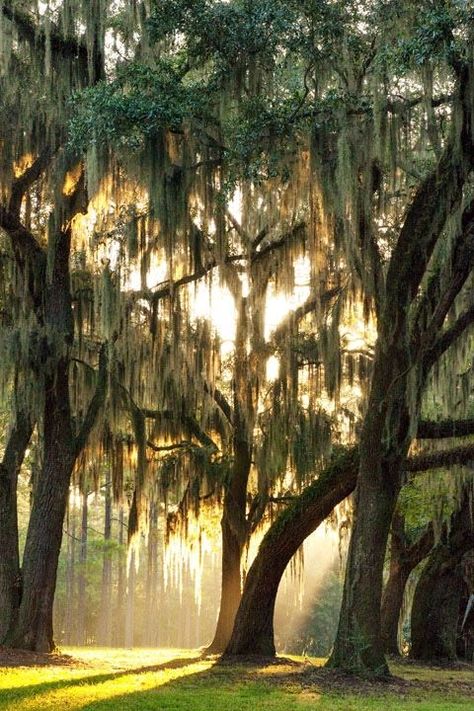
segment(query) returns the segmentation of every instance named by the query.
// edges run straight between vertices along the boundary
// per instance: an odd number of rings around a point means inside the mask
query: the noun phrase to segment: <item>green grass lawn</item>
[[[74,659],[60,657],[49,665],[0,667],[0,711],[48,711],[77,710],[114,711],[118,710],[203,711],[215,710],[249,711],[299,709],[313,709],[317,711],[394,711],[402,710],[435,711],[474,710],[474,667],[465,667],[460,670],[431,668],[402,664],[393,666],[394,680],[387,683],[356,681],[321,668],[322,660],[297,660],[264,666],[219,664],[215,659],[200,659],[195,651],[177,650],[115,650],[92,648],[63,650]],[[22,664],[29,662],[27,657],[15,661]]]

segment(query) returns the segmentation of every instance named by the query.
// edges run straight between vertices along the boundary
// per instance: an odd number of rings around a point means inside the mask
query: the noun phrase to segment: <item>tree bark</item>
[[[453,557],[444,545],[440,545],[436,549],[424,570],[417,586],[413,603],[411,637],[412,645],[410,654],[414,659],[427,660],[442,660],[455,661],[456,655],[457,624],[458,620],[461,595],[463,587],[463,579],[456,561],[457,556]]]
[[[246,539],[247,529],[245,518],[247,487],[251,463],[251,456],[248,444],[244,441],[236,443],[231,481],[225,494],[221,524],[222,538],[221,600],[215,634],[212,642],[207,649],[208,653],[219,653],[225,650],[231,637],[235,619],[241,598],[242,584],[241,564],[242,554]]]
[[[460,510],[453,514],[449,531],[433,551],[417,585],[413,601],[411,623],[411,656],[416,659],[431,660],[443,659],[451,661],[456,660],[456,647],[461,596],[464,588],[464,582],[461,566],[462,559],[467,552],[474,549],[474,529],[471,517],[469,494],[465,493]]]
[[[258,399],[258,378],[255,369],[256,358],[248,355],[247,350],[249,335],[249,319],[247,299],[240,297],[239,311],[236,328],[235,364],[233,389],[234,402],[233,431],[233,464],[230,480],[226,486],[221,524],[222,536],[222,561],[220,606],[215,634],[212,642],[206,650],[210,653],[222,653],[229,643],[241,597],[242,589],[241,559],[244,547],[250,533],[250,528],[246,513],[247,501],[247,489],[252,460],[253,430]],[[252,351],[259,336],[258,318],[253,324]]]
[[[9,646],[41,652],[51,652],[54,648],[52,617],[57,568],[62,536],[62,529],[66,508],[70,479],[74,463],[74,442],[71,429],[71,418],[68,387],[68,359],[61,357],[53,372],[45,377],[44,429],[44,463],[37,483],[25,546],[23,561],[23,592],[17,624],[13,626],[7,636]]]
[[[16,411],[15,420],[9,434],[3,459],[0,465],[0,615],[0,641],[3,640],[9,629],[16,623],[21,597],[21,578],[18,539],[17,492],[18,476],[33,429],[33,422],[27,413],[20,409]]]
[[[88,532],[88,495],[86,490],[82,495],[81,526],[81,535],[79,551],[79,564],[77,610],[77,636],[78,643],[82,646],[86,645],[87,641],[87,554]]]
[[[112,529],[112,482],[110,469],[107,467],[106,474],[104,504],[104,546],[102,568],[101,602],[100,625],[100,643],[105,646],[111,646],[112,642],[112,603],[111,599],[112,579],[112,564],[111,551],[109,547],[111,539]]]
[[[382,593],[381,616],[381,626],[382,636],[385,652],[392,655],[399,655],[398,632],[401,610],[406,586],[409,576],[414,569],[428,554],[434,543],[433,527],[429,526],[423,534],[411,546],[406,539],[404,519],[395,513],[392,524],[389,577]]]
[[[247,576],[231,639],[226,649],[226,655],[258,655],[271,656],[275,654],[273,619],[275,602],[282,575],[291,559],[307,536],[313,532],[340,502],[355,490],[359,461],[358,448],[354,447],[342,454],[320,475],[318,479],[305,489],[276,520],[265,536]],[[417,462],[422,456],[410,457],[407,461],[407,469],[417,472]],[[419,541],[412,546],[414,550],[425,541],[426,532]]]
[[[273,622],[275,602],[278,589],[285,568],[302,543],[325,519],[337,505],[353,491],[356,484],[358,461],[357,449],[353,448],[341,455],[279,516],[264,538],[247,576],[241,602],[237,614],[231,639],[226,649],[226,655],[246,655],[273,656],[275,652]]]
[[[370,671],[373,675],[384,676],[388,673],[381,633],[381,604],[383,573],[387,541],[401,483],[408,446],[409,419],[406,406],[406,380],[403,374],[408,367],[404,333],[398,333],[394,341],[401,344],[386,348],[378,342],[368,410],[361,435],[359,476],[355,495],[354,520],[349,548],[342,605],[334,649],[328,664],[355,673]],[[385,430],[385,422],[390,422],[390,435]]]
[[[117,647],[124,645],[125,625],[125,616],[124,604],[126,592],[126,555],[124,551],[125,541],[125,537],[124,532],[126,527],[123,503],[119,507],[118,524],[118,539],[119,547],[117,553],[117,594],[115,608],[114,641]]]
[[[43,438],[43,464],[36,484],[26,540],[22,567],[23,589],[18,618],[11,626],[4,641],[8,646],[48,653],[54,649],[53,630],[53,604],[58,563],[71,476],[77,458],[85,445],[105,396],[107,386],[106,353],[102,348],[99,361],[99,373],[96,388],[77,436],[74,435],[69,389],[70,350],[74,335],[74,325],[70,287],[69,261],[71,241],[70,228],[64,232],[60,231],[51,238],[48,248],[50,252],[48,273],[44,283],[43,316],[47,331],[36,354],[38,374],[41,379],[43,394],[42,434]]]

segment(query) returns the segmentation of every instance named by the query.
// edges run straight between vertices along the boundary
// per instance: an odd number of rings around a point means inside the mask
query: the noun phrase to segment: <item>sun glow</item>
[[[13,162],[13,174],[16,179],[20,178],[33,164],[35,160],[35,156],[31,153],[27,153],[17,161]]]

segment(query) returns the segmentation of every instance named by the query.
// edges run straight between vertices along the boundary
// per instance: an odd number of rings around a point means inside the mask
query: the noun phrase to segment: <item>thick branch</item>
[[[151,440],[147,440],[147,446],[155,452],[159,453],[162,452],[169,452],[174,451],[178,449],[190,449],[196,446],[189,441],[183,441],[175,443],[168,445],[161,445],[161,446],[154,444]]]
[[[289,330],[304,317],[320,308],[326,308],[342,291],[342,287],[334,287],[319,295],[315,296],[311,296],[299,307],[290,313],[272,334],[271,340],[275,347],[281,344]]]
[[[423,367],[425,372],[428,372],[441,357],[463,334],[474,322],[474,304],[461,314],[452,326],[444,330],[434,343],[432,347],[423,355]]]
[[[461,230],[454,243],[450,257],[442,263],[429,281],[420,303],[417,308],[413,329],[414,337],[417,341],[429,341],[442,327],[446,317],[456,297],[461,290],[473,268],[474,262],[474,199],[463,212]],[[441,290],[446,283],[444,291]]]
[[[19,36],[31,44],[31,46],[45,51],[47,39],[44,30],[38,27],[32,18],[26,13],[16,8],[12,7],[12,2],[8,0],[2,4],[2,11],[4,16],[15,26]],[[56,26],[52,25],[48,39],[50,45],[52,56],[56,55],[57,59],[61,60],[67,57],[74,60],[78,60],[85,63],[87,69],[88,54],[86,45],[78,42],[76,38],[62,36]]]
[[[23,174],[13,181],[11,190],[11,194],[9,206],[9,212],[19,220],[21,205],[24,196],[27,191],[40,177],[51,161],[52,153],[49,147],[44,149],[29,168],[25,170]]]
[[[167,410],[153,410],[146,408],[140,408],[144,416],[148,419],[158,419],[162,418],[169,421],[174,421],[178,418],[189,433],[191,435],[195,437],[202,445],[216,451],[219,449],[212,439],[200,426],[196,419],[188,414],[177,415],[171,411]]]
[[[435,421],[419,421],[417,429],[417,439],[436,439],[468,436],[474,434],[474,419],[463,419],[461,420],[445,420],[437,422]]]
[[[96,422],[99,413],[104,404],[107,392],[108,379],[107,368],[107,356],[106,343],[101,348],[99,359],[99,364],[96,388],[77,436],[74,445],[76,458],[80,455],[86,444],[89,436]]]
[[[451,448],[444,450],[423,453],[412,456],[407,459],[406,468],[407,472],[421,472],[434,469],[449,467],[453,465],[465,465],[474,462],[474,444],[468,444],[468,445]]]
[[[460,83],[461,102],[463,115],[461,124],[453,128],[453,133],[436,168],[421,184],[408,211],[396,245],[391,258],[387,276],[386,307],[388,314],[402,314],[415,297],[436,243],[442,232],[448,218],[458,207],[462,198],[462,189],[471,169],[473,144],[471,132],[472,110],[470,91],[470,76],[463,76]],[[388,318],[390,328],[392,319]]]

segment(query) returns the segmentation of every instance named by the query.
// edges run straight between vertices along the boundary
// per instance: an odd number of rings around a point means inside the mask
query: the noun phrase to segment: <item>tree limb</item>
[[[468,445],[451,448],[444,450],[422,453],[408,457],[406,463],[406,471],[418,473],[432,469],[444,468],[454,465],[465,465],[474,462],[474,444],[468,444]]]
[[[418,422],[417,432],[416,435],[417,439],[435,439],[470,436],[474,434],[474,419],[463,419],[459,420],[444,420],[439,422],[422,420]]]
[[[85,416],[75,440],[74,446],[75,456],[77,458],[83,450],[87,442],[89,436],[96,422],[99,413],[104,404],[107,392],[108,378],[107,367],[108,363],[107,352],[107,345],[103,344],[99,357],[99,366],[96,386],[94,394],[90,402]]]

